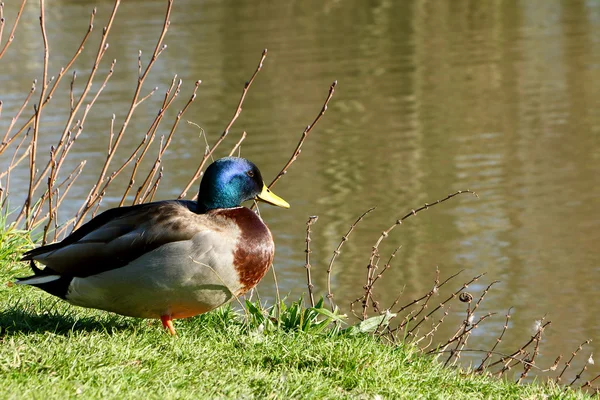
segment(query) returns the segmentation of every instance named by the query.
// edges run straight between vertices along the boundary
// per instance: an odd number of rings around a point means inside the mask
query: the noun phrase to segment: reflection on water
[[[302,155],[276,190],[293,205],[288,212],[263,206],[260,210],[274,232],[277,244],[276,268],[282,292],[295,297],[304,292],[304,223],[309,215],[320,215],[313,229],[313,275],[319,290],[325,292],[325,268],[336,245],[354,219],[371,206],[378,206],[358,227],[333,268],[334,298],[344,307],[361,293],[371,247],[381,232],[409,210],[459,189],[475,189],[481,198],[460,197],[407,220],[380,246],[383,260],[399,245],[403,246],[376,291],[381,305],[390,304],[402,289],[407,301],[431,289],[436,265],[444,276],[467,269],[456,288],[473,275],[487,271],[487,276],[468,290],[476,293],[496,278],[502,282],[488,294],[482,310],[500,314],[470,340],[481,348],[490,347],[502,325],[505,310],[514,305],[513,324],[502,345],[516,349],[530,334],[534,321],[547,314],[554,324],[545,339],[542,365],[550,364],[558,353],[567,354],[586,338],[596,338],[600,325],[594,315],[600,277],[600,212],[600,112],[600,39],[600,3],[589,1],[474,2],[470,1],[337,1],[269,2],[209,1],[177,1],[165,51],[147,84],[147,91],[156,85],[163,93],[175,73],[184,80],[182,96],[165,120],[171,122],[199,78],[203,80],[197,100],[185,117],[201,126],[213,142],[230,118],[245,80],[249,78],[264,47],[270,50],[265,66],[250,91],[241,116],[218,155],[225,155],[244,131],[249,132],[241,154],[257,162],[266,177],[274,176],[290,155],[302,131],[318,112],[332,80],[340,81],[328,111],[303,148]],[[75,211],[103,163],[112,113],[121,122],[128,107],[136,79],[138,50],[151,55],[163,19],[164,1],[128,1],[122,4],[98,81],[104,77],[112,58],[118,59],[115,74],[90,115],[72,162],[89,161],[67,207]],[[3,107],[0,128],[2,133],[27,93],[32,80],[40,76],[42,61],[36,3],[28,6],[12,49],[0,62]],[[51,48],[51,71],[57,71],[73,54],[86,28],[91,7],[81,2],[56,1],[48,11],[48,32]],[[176,197],[193,172],[205,148],[197,127],[182,123],[165,160],[165,176],[159,198]],[[41,149],[48,149],[64,126],[69,94],[65,88],[43,115]],[[136,146],[158,110],[160,95],[141,105],[124,140],[123,148]],[[82,87],[94,57],[99,31],[78,62],[78,86]],[[97,28],[107,19],[111,2],[98,3]],[[26,188],[26,173],[13,175],[13,192]],[[263,298],[274,294],[271,276],[259,286]],[[116,205],[118,189],[107,197],[104,207]],[[17,3],[6,6],[6,19],[11,22]],[[461,310],[452,309],[456,322],[463,318]],[[167,134],[169,123],[158,133]]]

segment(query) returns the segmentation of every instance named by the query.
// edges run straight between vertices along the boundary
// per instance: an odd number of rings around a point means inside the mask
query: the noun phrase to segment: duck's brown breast
[[[215,213],[229,220],[239,228],[239,234],[236,246],[234,251],[233,264],[238,275],[241,286],[240,292],[236,293],[236,296],[242,295],[257,285],[267,272],[272,263],[274,255],[274,243],[271,233],[259,216],[249,209],[245,207],[237,207],[239,208],[215,210]]]

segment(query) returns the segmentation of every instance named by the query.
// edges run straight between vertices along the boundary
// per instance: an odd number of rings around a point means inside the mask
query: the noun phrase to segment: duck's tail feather
[[[33,276],[19,278],[14,282],[20,285],[28,285],[37,287],[55,296],[65,299],[72,277],[60,275],[54,271],[47,267],[43,269],[39,269],[33,260],[30,260],[30,266],[34,274]]]

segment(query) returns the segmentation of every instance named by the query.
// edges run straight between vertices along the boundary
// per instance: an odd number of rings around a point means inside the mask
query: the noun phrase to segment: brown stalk
[[[560,383],[561,380],[564,374],[569,367],[570,367],[573,360],[579,351],[581,351],[584,346],[589,344],[591,341],[591,339],[589,339],[584,342],[578,346],[578,347],[572,354],[569,360],[566,362],[564,367],[560,374],[556,379],[556,383]]]
[[[514,357],[507,357],[502,368],[497,372],[494,375],[499,378],[505,373],[509,371],[514,367],[518,365],[526,365],[527,361],[527,357],[531,354],[527,351],[523,350],[523,352]],[[521,358],[518,358],[520,354]]]
[[[158,176],[155,181],[151,188],[147,193],[142,200],[142,203],[149,202],[153,201],[155,195],[158,187],[163,176],[163,167],[161,167],[159,171]]]
[[[462,292],[470,285],[486,274],[481,274],[474,277],[469,281],[463,284],[461,288],[460,288],[454,292],[447,298],[443,301],[435,308],[431,311],[416,324],[411,329],[412,332],[421,324],[437,311],[441,308],[445,306],[449,301],[455,298]],[[450,339],[449,339],[445,345],[441,346],[442,347],[449,345],[457,339],[457,333]],[[442,287],[449,279],[440,284],[438,288]],[[427,295],[422,297],[424,298],[431,295]],[[396,328],[397,331],[402,328]],[[428,292],[431,293],[432,291]],[[450,278],[455,276],[455,275]]]
[[[600,374],[594,377],[594,378],[590,380],[585,382],[581,387],[581,389],[583,389],[587,387],[591,387],[591,384],[595,381],[600,378]]]
[[[593,355],[593,353],[586,361],[581,370],[569,384],[569,386],[573,386],[574,383],[580,379],[582,374],[587,370],[587,366],[588,366]]]
[[[494,352],[497,346],[500,344],[505,333],[508,328],[509,320],[511,316],[510,314],[513,307],[510,307],[507,312],[505,322],[502,330],[499,336],[493,346],[486,354],[486,355],[480,364],[475,370],[475,372],[482,372],[485,368],[485,364]]]
[[[198,168],[184,189],[178,197],[178,199],[182,199],[186,196],[188,191],[194,183],[198,180],[207,161],[212,155],[215,150],[227,136],[232,126],[242,112],[242,106],[248,91],[258,73],[262,69],[263,63],[267,55],[267,49],[264,49],[257,67],[250,79],[250,80],[245,83],[238,105],[231,119],[219,138],[213,146],[204,155]]]
[[[52,222],[55,216],[55,211],[53,207],[53,194],[54,188],[53,190],[52,173],[51,176],[47,178],[47,182],[48,190],[47,188],[49,205],[48,212],[48,223],[44,227],[42,241],[42,245],[45,245],[47,240],[47,235],[50,228]],[[52,167],[53,171],[56,167],[56,152],[54,146],[51,146],[50,153],[50,160],[53,166]]]
[[[349,240],[350,235],[356,227],[358,223],[360,223],[365,216],[375,210],[375,206],[366,211],[351,225],[349,229],[346,233],[342,238],[336,249],[334,251],[331,259],[328,266],[327,271],[327,290],[328,292],[327,297],[329,300],[332,311],[335,309],[335,305],[333,299],[334,296],[331,289],[331,276],[334,262],[341,252],[341,249],[345,243]]]
[[[53,85],[41,106],[43,108],[51,99],[60,81],[79,56],[83,50],[84,46],[88,39],[92,31],[93,27],[94,17],[97,13],[95,7],[91,15],[87,31],[81,43],[70,60],[65,67],[61,68],[60,72],[55,80]],[[31,125],[35,117],[35,112],[17,132],[13,135],[9,141],[9,143]],[[91,85],[91,80],[95,73],[92,69],[92,73],[88,79],[88,86]],[[70,122],[66,124],[70,126]],[[73,112],[73,107],[70,108]],[[13,128],[11,127],[9,131]],[[114,9],[113,14],[114,16]]]
[[[391,263],[393,259],[401,248],[403,246],[398,246],[390,255],[390,256],[388,260],[381,271],[375,277],[372,283],[372,286],[376,285],[375,284],[390,267],[391,267]],[[378,302],[373,299],[373,303],[374,311],[376,312],[380,312],[379,307],[379,302]],[[439,280],[436,280],[436,283],[439,283]],[[438,270],[438,274],[439,276],[439,272]]]
[[[461,270],[450,276],[438,285],[437,271],[436,274],[436,279],[434,284],[434,288],[424,295],[399,308],[395,313],[398,315],[403,311],[419,303],[425,299],[427,304],[429,298],[438,292],[440,288],[464,271],[465,270]],[[393,329],[388,326],[387,330],[389,334],[393,339],[395,341],[399,333],[403,331],[404,327],[409,323],[416,319],[415,313],[420,314],[425,307],[422,305],[419,310],[413,310],[403,317],[403,320],[399,326],[399,327]],[[417,323],[416,328],[425,321],[435,312],[441,308],[443,308],[448,301],[455,297],[454,295],[444,301],[434,310],[422,318],[422,320]],[[392,310],[398,303],[402,294],[401,292],[388,309]],[[464,290],[465,286],[478,279],[483,274],[474,278],[469,282],[464,284],[462,289],[460,291]],[[351,303],[351,310],[354,314],[354,311]],[[362,298],[357,298],[355,302],[359,301]]]
[[[143,202],[142,198],[146,198],[149,190],[149,182],[151,182],[162,163],[162,158],[171,142],[174,134],[183,116],[197,96],[197,90],[202,81],[198,80],[195,84],[193,92],[188,101],[178,113],[173,124],[165,142],[160,144],[158,155],[151,169],[143,183],[139,188],[133,203],[138,203]],[[144,187],[148,187],[142,196],[141,194]],[[161,181],[159,180],[155,182],[156,185]],[[153,192],[156,192],[157,187],[155,187]],[[167,108],[170,104],[170,101],[167,105]],[[179,92],[179,85],[177,90]]]
[[[509,355],[495,351],[493,351],[492,354],[497,355],[505,359],[510,363],[512,361],[516,361],[507,369],[509,369],[516,365],[521,364],[526,365],[530,363],[528,361],[514,356]],[[459,351],[462,353],[467,352],[474,352],[487,353],[489,350],[481,349],[463,349]],[[450,353],[454,351],[452,348],[451,350],[435,351],[431,354],[437,354]],[[531,365],[532,368],[535,368],[543,372],[543,370],[540,370],[536,365]]]
[[[67,121],[59,142],[63,142],[68,134],[76,113],[82,104],[90,89],[95,75],[99,66],[100,61],[103,57],[108,47],[106,43],[107,37],[115,17],[120,1],[116,0],[113,10],[108,23],[103,32],[102,37],[96,57],[96,59],[93,65],[85,87],[77,103],[73,108]],[[90,19],[90,24],[85,37],[77,51],[67,66],[70,67],[80,53],[86,40],[93,27],[92,23],[95,13],[95,9]],[[50,163],[48,163],[35,184],[34,189],[41,183],[43,178],[50,169]],[[57,79],[49,94],[46,98],[46,102],[42,103],[42,107],[50,100],[53,92],[59,80]],[[24,214],[26,206],[24,206],[16,220],[18,223]],[[64,67],[59,75],[59,79],[63,77],[66,70]],[[31,122],[27,122],[17,134],[29,124]],[[86,113],[89,109],[89,106]]]
[[[310,245],[311,240],[310,236],[311,230],[311,225],[317,222],[319,216],[310,216],[306,223],[306,237],[305,241],[306,243],[306,247],[305,251],[306,257],[305,267],[307,275],[307,283],[311,307],[315,306],[313,291],[314,287],[311,277],[311,271],[310,256],[311,252]]]
[[[124,121],[111,146],[111,151],[109,152],[96,182],[93,186],[84,205],[82,212],[79,215],[74,227],[76,229],[82,224],[86,215],[94,205],[95,202],[99,202],[102,196],[97,194],[105,192],[107,185],[101,186],[105,180],[106,175],[117,148],[121,141],[134,112],[136,108],[144,99],[138,101],[144,82],[157,59],[160,54],[164,49],[163,42],[165,36],[170,25],[170,16],[173,4],[173,0],[168,0],[163,26],[152,56],[141,77],[138,78],[136,88],[128,111]],[[116,175],[113,173],[112,178]]]
[[[21,156],[17,158],[18,153],[23,144],[29,136],[29,129],[27,133],[21,140],[18,144],[14,152],[11,162],[6,170],[0,174],[0,180],[6,175],[6,184],[4,188],[1,187],[1,180],[0,183],[0,202],[0,209],[4,208],[5,204],[8,199],[8,195],[10,191],[10,176],[13,169],[15,168],[28,156],[31,149],[31,141]]]
[[[427,294],[419,298],[415,299],[409,303],[405,305],[400,307],[395,313],[399,313],[412,306],[427,298],[431,295],[431,292],[428,292]],[[456,277],[463,272],[464,272],[464,269],[463,269],[452,275],[445,280],[437,286],[438,289],[445,285],[448,282]],[[399,300],[399,298],[397,298],[389,308],[391,309],[398,304]],[[484,274],[477,276],[477,278],[483,275]]]
[[[9,134],[13,127],[17,121],[30,100],[34,92],[35,92],[37,80],[34,80],[32,84],[31,88],[22,105],[15,115],[12,119],[10,124],[0,145],[0,155],[6,150],[11,143],[16,137],[16,134],[9,138]]]
[[[419,349],[423,352],[433,343],[433,336],[437,331],[440,325],[443,323],[446,316],[449,315],[449,308],[446,310],[442,308],[443,310],[443,314],[436,324],[432,325],[432,327],[429,331],[419,338],[414,340],[412,343],[416,345],[426,338],[431,338],[429,343],[425,346]]]
[[[56,206],[57,213],[62,203],[69,191],[72,186],[81,173],[86,163],[85,159],[77,166],[73,170],[68,177],[63,180],[63,182],[58,185],[56,189],[61,189],[66,183],[66,187],[62,195],[57,194],[57,198],[58,198]],[[54,234],[53,242],[56,242],[61,235],[68,226],[70,222],[64,224],[63,229],[56,228]],[[58,221],[58,217],[56,215],[56,221]]]
[[[337,79],[331,85],[327,96],[321,110],[311,125],[309,125],[305,128],[297,145],[292,155],[288,161],[277,175],[273,180],[268,186],[271,189],[277,182],[282,176],[286,174],[288,169],[298,157],[300,155],[302,146],[304,142],[314,127],[325,113],[328,107],[328,104],[334,94],[337,83]]]
[[[70,85],[69,95],[70,113],[72,113],[74,108],[74,87],[77,74],[77,71],[74,71],[72,77]]]
[[[28,155],[31,148],[31,142],[21,156],[17,159],[18,152],[27,138],[28,136],[28,132],[21,140],[15,149],[11,162],[7,169],[0,174],[0,180],[5,176],[10,176],[11,171],[19,165]]]
[[[362,316],[363,320],[367,318],[367,309],[372,293],[372,284],[377,263],[375,261],[379,257],[378,252],[379,246],[381,243],[395,227],[403,223],[403,221],[421,211],[444,202],[460,194],[470,193],[477,197],[479,196],[476,193],[469,190],[462,191],[460,190],[454,193],[453,193],[442,199],[438,200],[431,204],[425,203],[425,205],[413,210],[398,220],[391,226],[387,230],[383,231],[379,238],[372,249],[371,255],[367,269],[365,292],[363,299],[363,309]]]
[[[170,86],[167,90],[161,107],[157,115],[140,143],[130,156],[115,173],[113,173],[104,188],[105,190],[115,177],[135,158],[136,160],[133,167],[128,186],[122,196],[119,207],[123,206],[126,200],[127,196],[135,181],[135,177],[137,173],[140,164],[147,152],[154,139],[157,130],[164,116],[166,111],[180,92],[182,81],[180,78],[176,86],[177,79],[177,75],[175,75]],[[140,187],[132,204],[135,204],[142,188]],[[138,151],[142,148],[142,152],[140,156],[136,158]],[[171,94],[171,93],[175,87],[175,91],[171,97]],[[162,141],[164,137],[161,137],[161,148],[162,146]],[[138,61],[140,67],[141,69],[141,61]]]
[[[440,275],[439,268],[436,267],[436,276],[434,280],[434,285],[432,289],[425,295],[425,300],[418,311],[409,313],[409,315],[399,324],[399,329],[402,329],[407,326],[409,322],[414,321],[428,306],[429,301],[433,296],[439,292],[440,281],[439,278]],[[429,316],[425,315],[422,320],[407,332],[407,336],[412,336],[421,323],[427,321]]]
[[[481,317],[473,323],[469,323],[469,328],[463,330],[459,335],[452,339],[448,341],[445,345],[441,347],[444,351],[452,342],[456,341],[457,343],[454,349],[451,349],[449,357],[444,364],[446,367],[453,357],[455,357],[455,361],[460,358],[460,354],[467,342],[470,336],[471,332],[477,328],[481,322],[490,317],[497,314],[494,312],[489,312]]]
[[[470,328],[463,331],[457,338],[457,343],[454,349],[450,350],[450,356],[446,361],[444,366],[448,365],[454,355],[454,361],[451,365],[455,365],[460,358],[461,353],[466,345],[472,332],[478,327],[480,323],[492,316],[498,314],[494,312],[490,312],[480,317],[475,323],[469,322]]]
[[[545,322],[545,324],[542,319],[540,322],[541,325],[536,332],[528,341],[517,350],[509,355],[511,357],[516,357],[514,356],[525,354],[525,350],[529,345],[535,341],[537,335],[547,327],[551,324],[551,321]],[[488,369],[492,367],[506,362],[507,358],[505,357],[492,363],[488,365]]]
[[[155,194],[158,185],[160,180],[155,180],[154,184],[150,186],[150,183],[156,174],[155,165],[159,165],[163,161],[160,157],[160,153],[164,143],[165,138],[163,134],[160,139],[159,152],[156,160],[150,172],[148,173],[146,178],[138,188],[132,204],[140,204],[145,203],[146,199],[150,197],[150,193],[153,189]],[[163,171],[163,167],[161,165],[160,169],[161,173]],[[152,193],[152,198],[154,195]],[[143,189],[144,193],[142,194]]]
[[[10,33],[7,41],[4,45],[0,52],[0,60],[5,53],[12,42],[14,41],[16,28],[20,19],[26,3],[26,0],[22,0],[21,5],[17,14],[16,18]],[[1,40],[2,33],[4,26],[4,18],[2,18],[2,23],[0,33],[0,38]]]
[[[535,363],[535,359],[539,352],[539,348],[541,339],[543,332],[543,328],[540,326],[535,336],[534,341],[535,344],[533,353],[530,359],[526,360],[527,364],[524,365],[524,369],[517,381],[517,384],[520,384],[522,380],[526,378],[527,375]]]
[[[39,131],[39,127],[41,115],[41,107],[48,85],[47,81],[48,71],[49,48],[45,24],[45,5],[44,0],[40,0],[40,17],[39,17],[42,36],[44,49],[43,52],[43,65],[42,86],[40,96],[39,105],[35,107],[36,115],[34,120],[34,124],[32,140],[32,146],[29,154],[30,156],[30,164],[29,187],[26,202],[26,229],[30,229],[32,221],[30,220],[31,204],[33,193],[33,188],[36,171],[35,169],[36,165],[37,146]]]
[[[247,135],[246,131],[244,131],[241,136],[239,140],[235,145],[230,152],[228,156],[230,157],[233,156],[236,151],[240,148],[241,144],[245,139]]]
[[[43,108],[52,98],[53,94],[58,86],[63,77],[81,53],[92,31],[94,18],[96,12],[95,8],[92,13],[90,18],[90,22],[88,26],[88,30],[85,35],[80,45],[71,59],[66,66],[62,68],[55,80],[48,94],[42,103],[41,108]],[[34,113],[18,131],[8,140],[8,144],[32,124],[36,114]],[[12,124],[11,126],[7,132],[9,132],[12,128]],[[93,74],[90,74],[90,80],[93,76]],[[70,126],[70,123],[66,124]],[[90,81],[87,82],[91,84]]]
[[[462,327],[458,329],[459,334],[459,338],[453,352],[451,352],[451,356],[447,360],[445,366],[449,362],[454,354],[456,354],[455,363],[460,356],[460,352],[456,352],[463,349],[467,342],[470,335],[472,329],[468,329],[472,324],[475,312],[492,286],[499,281],[492,281],[482,293],[472,309],[471,308],[472,297],[469,293],[464,293],[466,299],[467,305],[466,317],[463,322]],[[461,298],[462,301],[466,301],[464,300]]]
[[[60,156],[55,160],[50,159],[44,171],[40,175],[33,189],[36,190],[42,179],[48,172],[48,168],[50,168],[50,172],[49,181],[52,186],[57,179],[60,170],[76,140],[81,134],[83,130],[85,121],[89,112],[106,86],[108,81],[113,73],[116,60],[113,60],[108,73],[99,89],[90,102],[86,106],[81,120],[76,121],[73,127],[68,130],[66,136],[62,135],[56,146],[56,151],[62,150]],[[50,186],[48,190],[42,196],[41,205],[45,200],[45,198],[51,199],[54,194]],[[52,222],[52,216],[49,218],[46,229],[47,230]],[[76,134],[72,134],[74,130]]]
[[[553,364],[549,368],[542,370],[542,372],[555,371],[563,357],[563,356],[561,353],[555,360]]]

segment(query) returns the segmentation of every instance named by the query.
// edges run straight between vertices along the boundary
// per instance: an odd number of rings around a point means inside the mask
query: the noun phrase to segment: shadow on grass
[[[91,316],[79,317],[75,315],[65,314],[61,314],[53,312],[45,313],[32,313],[24,310],[16,309],[0,310],[0,338],[11,336],[18,334],[36,334],[48,332],[66,336],[71,333],[79,331],[92,332],[100,332],[110,335],[117,332],[125,330],[133,330],[136,324],[132,321],[126,320],[119,316],[113,315],[106,317]]]

